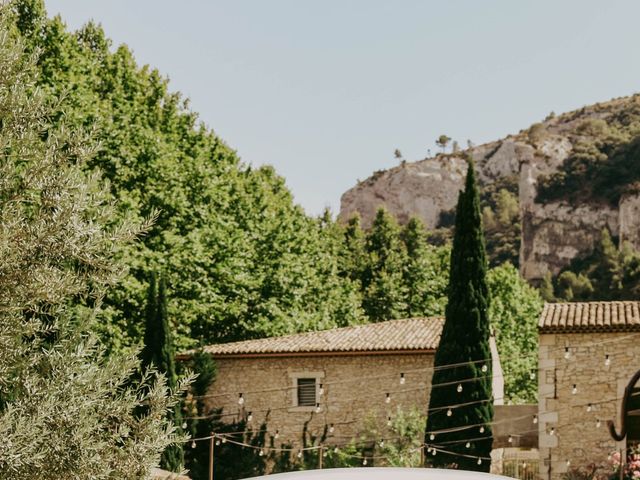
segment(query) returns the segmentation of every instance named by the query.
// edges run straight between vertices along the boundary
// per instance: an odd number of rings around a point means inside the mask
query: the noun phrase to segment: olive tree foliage
[[[34,56],[25,54],[20,41],[10,30],[7,6],[0,8],[0,439],[0,479],[139,479],[148,477],[150,467],[158,463],[162,451],[177,438],[165,415],[176,399],[168,390],[163,379],[152,372],[139,372],[136,356],[113,355],[107,358],[103,348],[91,332],[99,312],[100,299],[106,288],[122,276],[122,266],[113,261],[117,249],[145,228],[115,218],[98,175],[83,173],[82,165],[93,152],[88,139],[67,130],[62,122],[52,128],[50,114],[54,108],[35,87]]]

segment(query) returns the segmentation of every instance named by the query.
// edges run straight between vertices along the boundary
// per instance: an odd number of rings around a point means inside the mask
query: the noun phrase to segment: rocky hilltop
[[[370,225],[377,209],[383,205],[403,223],[413,216],[420,217],[430,230],[449,224],[466,171],[466,157],[471,156],[476,164],[479,179],[484,190],[500,188],[509,191],[517,201],[517,217],[511,221],[519,223],[519,268],[524,277],[535,282],[543,278],[547,272],[555,275],[573,259],[590,253],[606,227],[614,237],[640,248],[640,94],[590,106],[557,116],[551,115],[544,121],[503,139],[454,153],[446,153],[415,162],[404,162],[392,169],[377,172],[342,195],[340,217],[344,221],[358,211],[364,228]]]

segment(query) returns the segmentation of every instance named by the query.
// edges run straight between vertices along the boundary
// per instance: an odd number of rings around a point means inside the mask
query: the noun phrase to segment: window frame
[[[302,406],[298,404],[298,379],[315,379],[315,395],[316,403],[320,405],[321,412],[326,411],[325,402],[320,400],[319,390],[319,386],[324,378],[324,371],[298,371],[289,373],[291,388],[289,412],[316,412],[316,405]],[[322,399],[326,401],[326,389]]]

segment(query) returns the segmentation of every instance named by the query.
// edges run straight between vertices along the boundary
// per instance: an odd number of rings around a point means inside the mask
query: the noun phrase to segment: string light
[[[477,463],[479,465],[483,464],[482,463],[482,459],[480,458],[478,458]]]
[[[432,448],[432,456],[435,456],[437,452],[436,448]]]
[[[324,390],[322,382],[320,385],[319,383],[319,392],[318,390],[319,396],[322,396],[324,394]]]
[[[551,427],[549,434],[550,436],[554,436],[555,434],[555,428],[553,427]]]
[[[262,448],[259,452],[259,456],[262,456],[260,457],[264,456],[264,451]]]
[[[485,427],[483,426],[482,426],[479,428],[479,432],[482,433],[486,432],[485,431]]]
[[[611,362],[609,354],[606,354],[604,363],[605,367],[611,366],[610,365]]]
[[[405,378],[405,374],[404,373],[400,373],[400,381],[399,381],[401,385],[404,385],[406,380]]]
[[[274,439],[278,439],[279,437],[279,430],[276,430],[274,435]]]
[[[600,419],[597,419],[596,422],[596,428],[600,428],[601,424],[601,423]]]
[[[380,448],[383,448],[384,446],[384,439],[381,439],[379,443]]]
[[[571,354],[570,355],[570,350],[568,346],[566,347],[565,348],[564,358],[566,359],[569,359]]]
[[[449,408],[446,413],[447,416],[450,417],[452,416],[452,410],[453,409]]]
[[[463,389],[462,384],[458,384],[457,388],[457,392],[460,393],[464,390]]]
[[[389,415],[387,422],[387,426],[391,427],[392,425],[392,421],[390,416]]]
[[[247,422],[251,422],[253,418],[252,412],[250,411],[249,410],[247,418]]]
[[[365,466],[367,465],[367,460],[368,459],[364,458],[362,463],[364,467]]]
[[[327,457],[328,453],[327,450],[324,450],[323,453],[323,457]]]
[[[538,415],[534,415],[533,418],[533,424],[537,424],[538,422]]]
[[[485,364],[483,364],[481,370],[483,372],[487,372],[488,370],[488,366]]]
[[[196,448],[196,442],[194,441],[191,442],[191,447],[192,449]]]
[[[574,395],[577,394],[577,385],[575,384],[574,383],[572,389],[571,393]]]
[[[331,423],[329,429],[329,433],[334,433],[335,427],[334,429],[334,425],[335,424]]]
[[[303,453],[301,452],[303,451],[299,451],[297,455],[298,458],[302,458]]]
[[[334,447],[334,453],[338,453],[339,452],[339,448],[337,447],[338,446]]]
[[[225,444],[227,442],[226,437],[223,437],[222,439],[222,443]]]
[[[316,413],[320,413],[321,412],[321,408],[319,403],[316,403],[315,413],[316,411]]]
[[[240,406],[244,405],[244,400],[243,393],[239,393],[238,402],[238,403]]]
[[[386,393],[386,396],[385,403],[389,404],[391,400],[390,393]]]
[[[531,380],[535,380],[536,378],[536,372],[531,372],[530,374],[530,378]]]
[[[513,443],[513,440],[512,435],[509,435],[508,438],[508,443],[511,443],[509,444]]]
[[[431,433],[433,434],[430,434],[430,439],[431,441],[435,440],[435,434]]]
[[[569,467],[571,463],[570,460],[567,460],[566,462],[566,466]]]
[[[216,440],[215,443],[215,445],[219,446],[220,444],[220,440]]]
[[[592,410],[592,405],[590,402],[587,406],[586,410],[587,412],[591,412]]]
[[[187,422],[183,422],[182,424],[182,428],[183,430],[187,428]]]
[[[467,449],[470,448],[471,444],[472,443],[468,442],[465,444],[465,446]]]

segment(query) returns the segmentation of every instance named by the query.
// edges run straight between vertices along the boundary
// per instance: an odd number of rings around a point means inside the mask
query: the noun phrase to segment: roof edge
[[[429,354],[435,354],[436,349],[388,349],[386,350],[362,350],[340,351],[327,351],[323,350],[302,352],[266,352],[244,353],[212,353],[203,351],[208,354],[215,359],[261,358],[274,357],[278,358],[287,357],[305,357],[350,356],[392,355]],[[188,360],[193,355],[190,353],[176,354],[176,359],[181,361]]]

